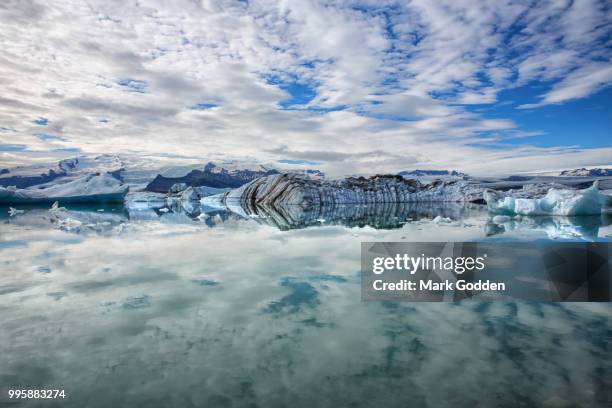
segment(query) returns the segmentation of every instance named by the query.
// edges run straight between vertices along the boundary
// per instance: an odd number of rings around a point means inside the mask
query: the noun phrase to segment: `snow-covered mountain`
[[[203,186],[218,188],[234,188],[239,187],[257,178],[281,173],[281,171],[273,167],[256,164],[245,164],[238,162],[225,162],[217,163],[209,162],[201,168],[191,169],[187,174],[181,175],[177,175],[177,168],[158,175],[145,187],[145,191],[165,193],[175,184],[182,183],[192,187]],[[309,170],[298,170],[291,172],[294,174],[301,174],[308,177],[321,178],[325,175],[318,170]]]
[[[443,176],[462,177],[466,175],[466,174],[459,172],[455,170],[428,170],[416,169],[409,171],[402,171],[396,174],[406,177],[411,177],[434,176]]]
[[[581,169],[566,170],[559,173],[559,176],[587,177],[599,177],[612,176],[612,168],[594,168],[590,169],[584,168],[579,168]]]
[[[258,166],[254,169],[242,168],[224,168],[209,161],[201,170],[197,169],[192,170],[184,176],[174,177],[168,177],[158,174],[145,188],[146,191],[165,193],[175,184],[180,183],[184,183],[188,186],[205,186],[217,188],[224,188],[229,187],[233,188],[238,187],[259,177],[280,173],[275,169],[269,169],[262,166]]]
[[[15,187],[16,189],[45,188],[58,184],[64,184],[91,175],[99,174],[103,175],[108,174],[129,187],[131,191],[168,192],[171,186],[177,183],[184,183],[188,186],[205,186],[213,188],[236,188],[256,178],[273,174],[277,174],[282,171],[272,166],[263,165],[253,161],[225,160],[203,164],[196,162],[193,158],[178,160],[161,157],[146,157],[135,155],[104,155],[80,156],[51,163],[36,164],[11,168],[0,168],[0,187]],[[320,179],[325,176],[319,170],[299,169],[291,172]]]

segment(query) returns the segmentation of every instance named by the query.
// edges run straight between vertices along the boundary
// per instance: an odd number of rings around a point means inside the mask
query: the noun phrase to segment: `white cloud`
[[[167,2],[163,1],[43,2],[33,1],[9,1],[0,5],[0,36],[4,45],[0,63],[0,126],[17,129],[10,142],[26,144],[29,150],[40,151],[73,146],[88,152],[140,152],[144,154],[168,153],[206,158],[212,156],[257,157],[264,161],[285,158],[282,154],[306,157],[321,151],[330,153],[324,169],[333,172],[392,171],[414,166],[472,168],[483,172],[509,170],[509,164],[527,166],[529,158],[550,155],[583,165],[597,164],[603,150],[565,151],[505,146],[503,155],[516,161],[501,160],[498,141],[528,135],[537,137],[538,132],[522,132],[509,118],[486,118],[468,110],[467,105],[495,103],[500,91],[536,80],[554,83],[539,102],[521,106],[530,108],[587,96],[610,83],[609,50],[604,41],[611,12],[600,2],[541,2],[537,6],[469,1],[430,2],[268,1],[239,2],[235,1]],[[278,109],[291,95],[266,79],[270,74],[284,81],[298,80],[316,90],[316,97],[305,107],[320,111]],[[30,122],[39,115],[49,118],[49,132],[63,138],[42,140],[33,134],[42,131]],[[218,105],[209,111],[188,109],[199,102]],[[127,80],[143,81],[139,93],[125,85]],[[478,167],[468,161],[478,156]],[[324,112],[342,106],[344,111]]]
[[[570,100],[584,97],[603,87],[612,83],[612,66],[609,61],[605,63],[595,63],[582,68],[578,68],[553,87],[553,89],[544,96],[545,103],[560,103]]]

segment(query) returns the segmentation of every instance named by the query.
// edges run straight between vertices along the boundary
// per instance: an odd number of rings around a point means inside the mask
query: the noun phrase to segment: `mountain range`
[[[591,169],[583,168],[579,168],[581,169],[566,170],[559,173],[560,176],[587,177],[611,176],[612,176],[612,168],[595,168]]]
[[[441,176],[462,177],[466,175],[466,174],[459,172],[455,170],[450,171],[448,170],[428,170],[416,169],[409,171],[402,171],[396,174],[406,177],[411,177],[434,176]]]

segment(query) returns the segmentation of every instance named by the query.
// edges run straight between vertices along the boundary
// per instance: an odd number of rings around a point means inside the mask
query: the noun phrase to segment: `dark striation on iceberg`
[[[302,175],[286,173],[259,178],[241,187],[223,195],[222,202],[237,201],[254,205],[267,206],[297,205],[306,207],[311,206],[337,204],[370,204],[424,202],[474,202],[482,199],[482,189],[466,181],[437,181],[427,184],[422,184],[417,180],[404,178],[397,175],[378,175],[367,178],[363,177],[350,177],[338,180],[313,179]]]

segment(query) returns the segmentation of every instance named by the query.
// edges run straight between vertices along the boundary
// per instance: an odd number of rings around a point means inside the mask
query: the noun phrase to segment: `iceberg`
[[[17,215],[22,214],[26,211],[22,210],[20,210],[13,207],[9,207],[9,209],[8,213],[10,217],[16,216]]]
[[[50,213],[56,214],[63,211],[67,211],[65,207],[60,207],[59,202],[57,201],[55,201],[49,210]]]
[[[13,186],[5,187],[0,187],[0,204],[49,203],[57,201],[65,203],[119,202],[122,202],[129,189],[130,188],[108,173],[87,175],[68,182],[20,189]]]
[[[482,188],[465,181],[438,181],[427,184],[422,184],[417,180],[405,179],[401,176],[389,175],[378,175],[367,178],[363,177],[352,177],[336,180],[325,180],[309,178],[298,174],[286,173],[262,177],[222,195],[222,201],[226,204],[233,202],[253,203],[259,205],[297,205],[306,207],[311,206],[345,204],[370,204],[424,202],[460,202],[467,203],[482,200]]]
[[[433,223],[438,224],[442,224],[449,223],[453,222],[453,220],[447,217],[443,217],[438,215],[432,221]]]
[[[76,219],[70,218],[64,218],[66,219],[62,219],[58,220],[58,225],[60,229],[63,229],[67,231],[71,231],[79,228],[83,225],[82,222]]]
[[[540,198],[517,198],[510,196],[505,196],[501,193],[489,190],[483,193],[484,199],[490,212],[503,215],[559,215],[564,216],[587,215],[597,215],[601,214],[604,207],[609,205],[610,198],[598,191],[598,183],[596,180],[592,186],[583,190],[577,190],[559,189],[553,188],[549,189],[545,196]]]

